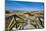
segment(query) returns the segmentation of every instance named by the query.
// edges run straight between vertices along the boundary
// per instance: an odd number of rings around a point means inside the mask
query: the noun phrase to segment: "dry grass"
[[[16,14],[17,15],[20,17],[23,18],[16,21],[17,23],[16,24],[20,26],[20,25],[25,24],[26,20],[25,22],[26,18],[25,14],[26,15],[27,14],[29,18],[32,22],[32,24],[36,26],[36,29],[38,25],[38,28],[42,27],[41,22],[40,23],[39,19],[37,19],[35,15],[37,15],[41,13],[41,15],[45,15],[44,14],[43,12],[15,12],[17,13],[6,14],[6,16],[11,16]],[[6,20],[5,24],[6,22],[5,27],[7,28],[10,22],[10,19]],[[43,27],[44,25],[42,21]],[[33,24],[34,21],[35,24]],[[24,19],[25,20],[21,20],[23,19]]]

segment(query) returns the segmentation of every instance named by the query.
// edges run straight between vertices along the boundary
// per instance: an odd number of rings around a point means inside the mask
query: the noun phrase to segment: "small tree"
[[[5,11],[6,14],[10,13],[10,11]]]

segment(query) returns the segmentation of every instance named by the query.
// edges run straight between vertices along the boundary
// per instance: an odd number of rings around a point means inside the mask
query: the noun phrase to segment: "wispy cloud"
[[[34,2],[25,2],[21,1],[23,2],[19,1],[9,1],[7,2],[6,3],[6,9],[10,10],[8,9],[13,10],[29,10],[27,11],[36,10],[44,10],[44,3]]]

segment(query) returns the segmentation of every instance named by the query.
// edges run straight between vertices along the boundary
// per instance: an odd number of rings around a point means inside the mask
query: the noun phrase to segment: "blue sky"
[[[43,9],[44,7],[44,3],[36,2],[29,2],[17,1],[7,1],[6,0],[5,5],[6,10],[24,10],[28,11],[35,10],[45,10]]]

